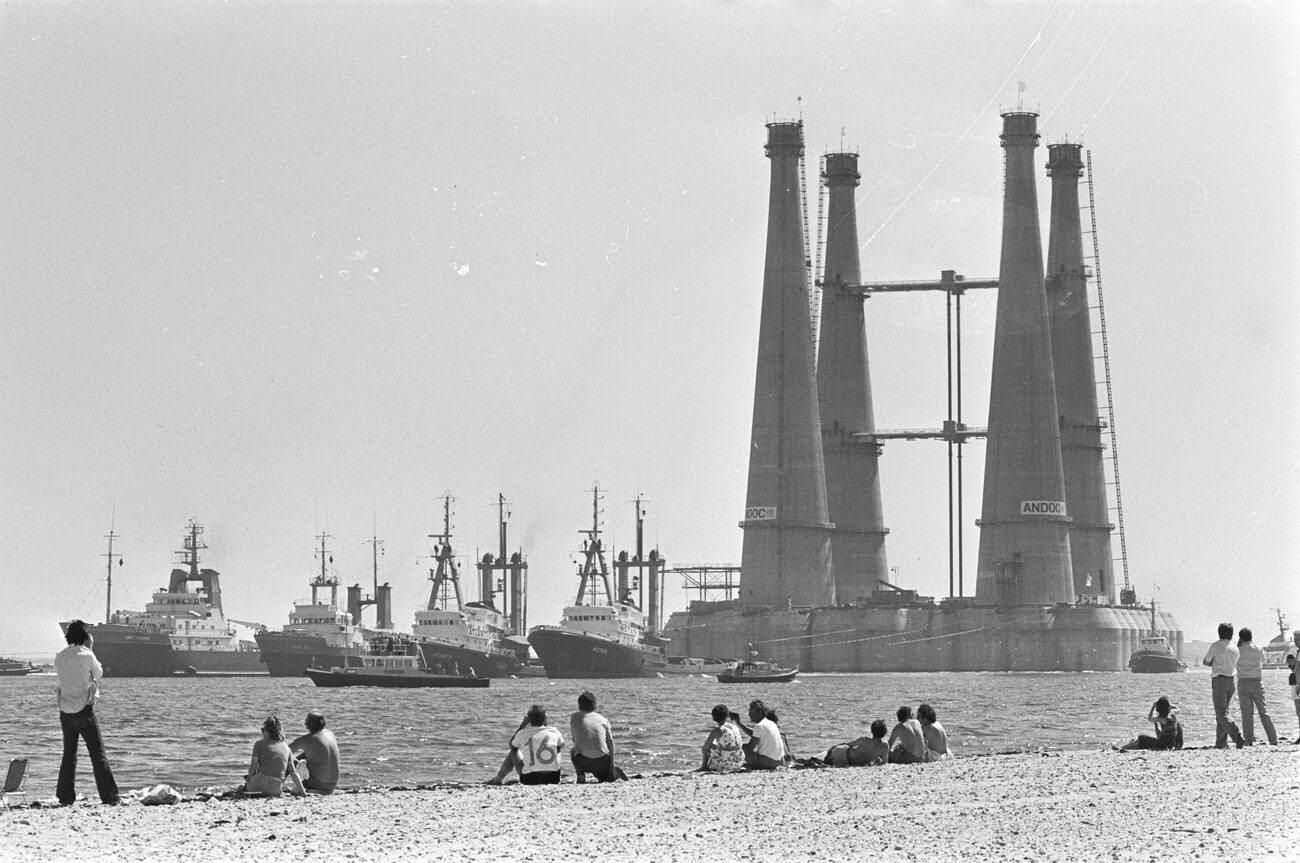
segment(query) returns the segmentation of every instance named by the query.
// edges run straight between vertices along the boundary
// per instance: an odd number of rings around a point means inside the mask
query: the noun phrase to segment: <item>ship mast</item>
[[[108,550],[103,556],[107,558],[106,601],[104,622],[107,624],[111,621],[111,600],[113,565],[114,557],[113,546],[114,540],[119,537],[110,526],[110,532],[105,537],[108,541]],[[119,558],[118,565],[122,566],[122,562]]]
[[[593,484],[593,528],[578,532],[589,537],[583,544],[584,562],[580,572],[580,583],[574,605],[581,606],[590,583],[591,605],[597,605],[597,589],[596,576],[599,575],[608,605],[614,605],[615,601],[609,579],[609,573],[600,538],[599,518],[600,514],[599,505],[600,498],[597,484]]]
[[[312,604],[318,604],[318,590],[323,587],[329,587],[331,592],[330,606],[337,608],[337,597],[338,579],[329,577],[326,570],[327,561],[332,564],[332,556],[328,556],[326,541],[334,537],[323,531],[317,538],[321,546],[317,554],[320,561],[320,574],[310,584],[312,595]]]
[[[436,569],[430,569],[429,579],[433,584],[427,607],[428,610],[449,610],[449,601],[454,593],[456,610],[462,610],[462,598],[458,571],[451,542],[450,517],[450,504],[453,498],[448,492],[441,497],[444,503],[443,533],[428,535],[437,541],[435,548]]]

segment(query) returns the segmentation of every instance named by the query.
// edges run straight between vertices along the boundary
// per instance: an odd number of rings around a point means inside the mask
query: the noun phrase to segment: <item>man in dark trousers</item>
[[[1226,748],[1228,737],[1232,738],[1239,749],[1245,745],[1245,740],[1236,723],[1232,722],[1228,712],[1236,687],[1236,678],[1239,650],[1230,643],[1235,629],[1230,623],[1221,623],[1218,627],[1219,639],[1211,645],[1202,663],[1211,668],[1212,698],[1216,721],[1216,748]]]
[[[56,796],[61,805],[70,805],[76,801],[75,779],[79,739],[85,739],[100,800],[106,804],[115,805],[120,802],[118,789],[106,757],[93,708],[98,691],[98,680],[103,676],[103,669],[93,652],[93,639],[82,620],[74,620],[66,626],[65,639],[68,645],[56,655],[54,664],[58,679],[57,695],[63,739],[63,753],[57,784]]]

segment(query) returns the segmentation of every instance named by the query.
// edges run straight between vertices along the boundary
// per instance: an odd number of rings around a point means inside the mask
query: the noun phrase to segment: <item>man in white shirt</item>
[[[99,797],[104,804],[114,805],[120,802],[118,789],[106,757],[93,708],[98,691],[98,680],[103,676],[103,669],[93,652],[93,639],[82,620],[73,620],[66,626],[65,637],[68,646],[57,654],[54,663],[59,682],[56,691],[63,737],[63,752],[57,784],[56,795],[61,805],[69,805],[76,801],[75,779],[79,739],[84,739],[90,758]]]
[[[1237,663],[1238,693],[1242,719],[1241,727],[1247,746],[1254,745],[1254,712],[1258,710],[1260,720],[1270,745],[1277,745],[1277,735],[1271,718],[1267,710],[1262,682],[1263,650],[1254,645],[1252,631],[1244,626],[1239,632],[1238,643],[1239,658]]]
[[[1234,629],[1230,623],[1221,623],[1218,627],[1219,640],[1211,645],[1202,663],[1211,668],[1212,696],[1216,720],[1216,748],[1226,748],[1228,736],[1232,737],[1238,748],[1245,746],[1245,740],[1237,726],[1227,714],[1236,687],[1235,682],[1239,652],[1230,642]]]
[[[748,712],[750,720],[755,723],[752,728],[740,725],[741,729],[751,735],[751,739],[743,745],[746,766],[752,769],[774,770],[784,763],[786,752],[784,741],[778,726],[770,717],[770,712],[761,700],[751,701]]]
[[[541,705],[533,704],[527,712],[523,721],[511,739],[509,751],[497,774],[486,782],[492,785],[501,785],[511,769],[518,770],[521,784],[529,785],[542,784],[559,784],[561,775],[559,753],[565,741],[558,729],[547,724],[547,713]]]

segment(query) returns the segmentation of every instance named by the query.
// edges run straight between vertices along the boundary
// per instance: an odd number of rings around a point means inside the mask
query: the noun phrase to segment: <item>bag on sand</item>
[[[168,805],[180,802],[183,797],[170,786],[163,783],[155,786],[145,789],[140,802],[144,805]]]

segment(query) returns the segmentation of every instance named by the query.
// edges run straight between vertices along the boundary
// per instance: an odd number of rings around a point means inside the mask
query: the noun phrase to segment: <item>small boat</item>
[[[727,659],[671,656],[667,658],[667,665],[660,673],[664,675],[713,676],[727,671],[735,664],[735,660]]]
[[[794,681],[798,673],[798,667],[790,668],[782,668],[772,661],[761,661],[757,659],[757,652],[750,646],[750,659],[733,663],[729,668],[717,675],[718,683],[782,683]]]
[[[381,637],[373,640],[366,653],[345,657],[345,666],[335,666],[329,669],[307,668],[304,672],[318,687],[368,686],[394,688],[436,687],[485,688],[491,684],[489,679],[459,673],[459,668],[454,668],[452,673],[430,670],[426,665],[418,644],[408,639],[389,637]]]
[[[1140,638],[1138,648],[1130,657],[1129,668],[1132,673],[1172,673],[1186,671],[1186,665],[1181,662],[1171,647],[1166,636],[1157,634],[1155,604],[1154,599],[1151,603],[1151,635]]]
[[[8,658],[0,657],[0,676],[23,676],[34,673],[41,669],[31,663]]]

